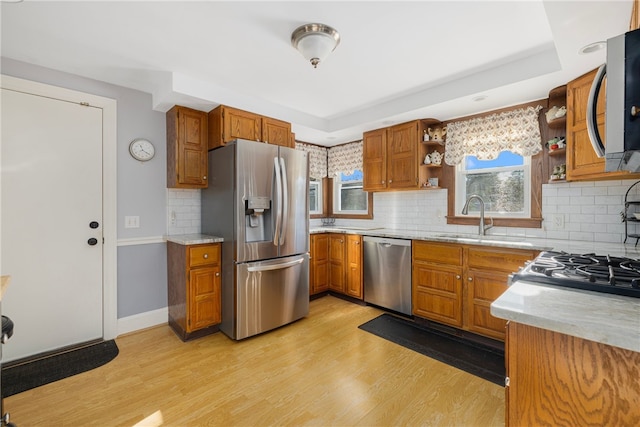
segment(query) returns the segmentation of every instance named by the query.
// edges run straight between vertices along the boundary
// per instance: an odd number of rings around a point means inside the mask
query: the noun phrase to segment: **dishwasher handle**
[[[367,236],[363,236],[363,243],[376,243],[382,246],[387,248],[392,246],[396,246],[411,247],[411,240],[392,238],[379,237]]]

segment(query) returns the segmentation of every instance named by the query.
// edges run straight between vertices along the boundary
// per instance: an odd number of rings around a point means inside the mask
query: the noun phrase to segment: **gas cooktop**
[[[548,251],[540,254],[536,259],[529,263],[518,272],[511,275],[511,283],[521,280],[538,283],[634,297],[640,298],[640,261],[632,258],[604,256],[592,254],[573,254]]]

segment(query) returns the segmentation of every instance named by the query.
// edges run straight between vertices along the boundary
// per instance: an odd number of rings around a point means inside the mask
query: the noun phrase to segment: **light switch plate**
[[[124,228],[139,228],[140,226],[140,217],[138,216],[125,216],[125,219]]]

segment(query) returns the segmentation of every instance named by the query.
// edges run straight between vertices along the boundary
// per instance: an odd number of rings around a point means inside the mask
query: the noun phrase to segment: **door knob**
[[[96,221],[91,221],[89,225],[89,226],[91,229],[95,229],[99,227],[99,223]]]
[[[91,238],[89,239],[88,239],[87,243],[91,246],[93,246],[97,244],[98,242],[99,241],[95,238]]]

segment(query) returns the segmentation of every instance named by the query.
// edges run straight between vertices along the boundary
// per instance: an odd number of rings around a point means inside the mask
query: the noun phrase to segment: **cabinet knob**
[[[203,176],[203,180],[207,180],[207,176]]]
[[[216,277],[219,277],[220,275],[219,271],[218,273],[217,271],[215,274]]]
[[[381,184],[385,184],[385,181],[383,180],[382,179]]]
[[[468,277],[468,281],[470,282],[474,280],[473,279],[472,277]]]
[[[206,252],[203,256],[204,259],[208,259],[208,255]]]
[[[387,181],[389,182],[390,185],[392,182],[392,180]]]
[[[630,112],[631,116],[634,117],[638,117],[640,114],[640,108],[634,105],[634,106],[631,107]]]
[[[457,280],[461,279],[461,276],[460,275],[456,275],[456,279],[459,279]]]

